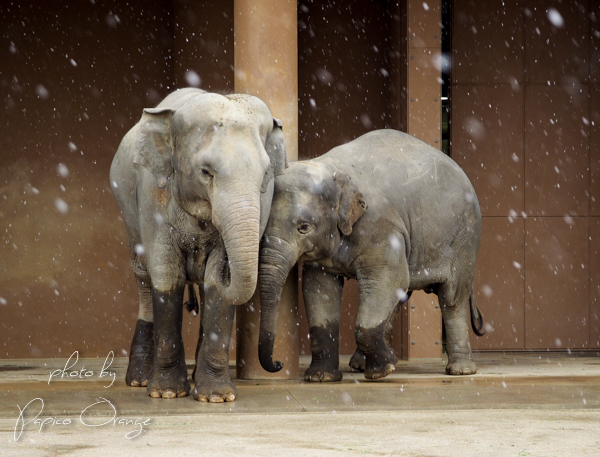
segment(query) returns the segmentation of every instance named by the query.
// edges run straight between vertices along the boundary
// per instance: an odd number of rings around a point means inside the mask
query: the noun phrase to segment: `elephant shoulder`
[[[113,166],[116,165],[115,162],[125,165],[126,162],[130,162],[133,163],[133,157],[135,146],[137,133],[140,127],[140,122],[139,122],[131,128],[124,136],[121,141],[117,149],[117,151],[113,160]]]
[[[114,194],[125,193],[130,192],[135,186],[139,178],[136,165],[134,163],[136,142],[137,132],[139,128],[139,122],[127,132],[122,139],[118,147],[112,162],[109,175],[112,190]]]

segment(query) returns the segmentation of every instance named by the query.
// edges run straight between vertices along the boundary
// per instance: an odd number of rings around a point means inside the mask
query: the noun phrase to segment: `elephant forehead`
[[[333,181],[329,175],[322,170],[322,168],[310,162],[292,162],[289,167],[277,180],[278,188],[282,191],[286,190],[290,192],[296,193],[304,197],[310,195],[322,196],[326,195],[332,186]]]
[[[203,128],[211,126],[215,128],[226,126],[235,126],[239,128],[250,128],[270,129],[272,125],[272,119],[269,111],[265,104],[254,96],[224,96],[217,94],[202,94],[192,100],[178,110],[175,115],[175,120],[176,125],[185,129],[195,126]]]

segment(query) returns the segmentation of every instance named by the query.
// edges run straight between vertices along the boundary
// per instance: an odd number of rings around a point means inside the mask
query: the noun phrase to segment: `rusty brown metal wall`
[[[600,160],[598,124],[600,105],[598,95],[599,19],[600,7],[596,2],[550,4],[542,1],[480,2],[468,0],[455,0],[453,4],[452,101],[452,156],[465,170],[475,186],[483,213],[483,235],[476,278],[477,302],[489,326],[486,337],[471,339],[474,348],[495,350],[514,349],[591,349],[600,347],[598,235]]]

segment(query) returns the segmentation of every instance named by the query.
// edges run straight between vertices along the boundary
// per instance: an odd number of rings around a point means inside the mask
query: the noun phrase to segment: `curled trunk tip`
[[[265,371],[272,373],[278,372],[283,368],[284,364],[280,361],[273,361],[272,355],[273,353],[273,347],[274,339],[269,334],[269,340],[266,344],[268,348],[263,347],[266,345],[259,343],[259,358],[261,365]]]

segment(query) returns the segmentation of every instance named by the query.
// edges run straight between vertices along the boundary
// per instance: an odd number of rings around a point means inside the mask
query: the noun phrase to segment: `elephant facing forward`
[[[469,312],[474,330],[481,335],[481,318],[473,302],[473,279],[481,231],[480,208],[472,185],[458,165],[443,153],[406,134],[392,130],[380,130],[366,134],[313,160],[293,163],[276,181],[270,216],[262,242],[259,266],[259,282],[261,297],[261,313],[259,358],[264,369],[271,372],[281,370],[282,364],[272,360],[278,309],[283,284],[292,266],[298,261],[303,261],[303,292],[310,330],[312,362],[305,374],[306,381],[339,381],[342,377],[339,367],[339,324],[343,277],[357,278],[359,290],[359,308],[354,332],[358,348],[351,361],[351,366],[364,369],[366,378],[382,378],[394,370],[397,359],[386,343],[385,333],[391,324],[398,304],[406,301],[413,290],[424,290],[438,294],[447,338],[448,363],[445,372],[455,375],[476,373],[476,365],[472,359],[468,331]]]
[[[113,192],[125,219],[132,264],[139,292],[139,315],[132,343],[126,381],[130,386],[146,386],[150,396],[166,398],[183,397],[190,393],[181,332],[184,287],[192,282],[200,284],[203,312],[194,379],[194,398],[204,401],[233,401],[237,392],[228,371],[228,353],[235,306],[249,300],[256,288],[259,241],[268,216],[273,192],[273,177],[285,168],[285,150],[281,126],[261,100],[249,95],[220,95],[189,88],[179,90],[166,97],[156,108],[144,110],[142,118],[123,138],[111,166],[110,177]]]

